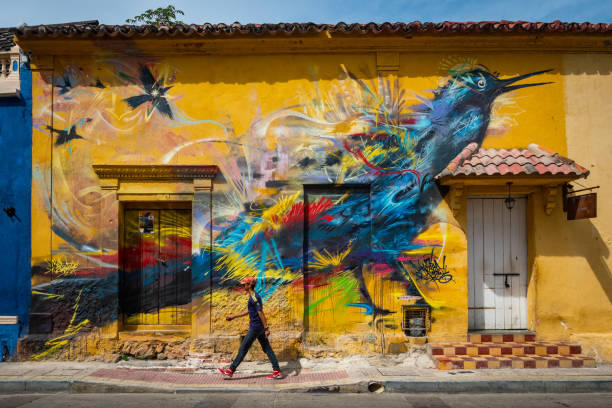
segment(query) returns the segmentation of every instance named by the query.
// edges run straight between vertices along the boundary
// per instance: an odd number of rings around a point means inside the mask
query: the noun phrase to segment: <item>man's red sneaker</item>
[[[279,370],[273,370],[273,373],[265,378],[269,379],[281,379],[282,377],[282,372]]]
[[[226,369],[218,368],[218,369],[223,375],[226,379],[231,379],[233,375],[234,371],[230,368]]]

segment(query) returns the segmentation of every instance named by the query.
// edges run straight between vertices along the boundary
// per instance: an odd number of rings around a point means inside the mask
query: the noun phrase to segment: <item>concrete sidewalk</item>
[[[280,363],[285,375],[282,380],[269,380],[265,378],[269,371],[269,363],[243,363],[233,379],[225,381],[215,368],[189,366],[182,362],[135,361],[114,364],[86,362],[28,362],[0,363],[0,393],[99,392],[146,392],[177,393],[200,392],[347,392],[354,393],[365,392],[443,393],[532,392],[552,393],[569,392],[612,392],[612,365],[605,365],[594,368],[566,369],[514,369],[441,371],[434,369],[399,366],[377,366],[337,364],[306,364],[301,360]]]

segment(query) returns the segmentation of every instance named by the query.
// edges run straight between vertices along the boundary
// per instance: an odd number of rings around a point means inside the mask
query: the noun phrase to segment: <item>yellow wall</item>
[[[612,260],[610,253],[612,246],[612,210],[608,204],[612,196],[612,168],[609,163],[612,150],[612,141],[609,124],[612,119],[612,112],[607,105],[612,85],[611,71],[612,67],[612,56],[605,54],[568,54],[563,56],[563,66],[565,98],[565,121],[568,156],[587,167],[591,172],[590,176],[579,184],[589,187],[600,186],[597,192],[598,206],[597,218],[567,222],[558,222],[556,228],[563,225],[557,245],[546,248],[543,253],[550,252],[550,257],[561,261],[546,269],[558,284],[558,289],[542,285],[538,291],[542,296],[542,303],[556,299],[575,299],[575,302],[555,302],[555,308],[541,307],[549,312],[541,316],[541,324],[546,328],[544,333],[547,337],[562,336],[579,340],[600,358],[608,361],[612,360]],[[560,321],[565,321],[567,328],[561,325]],[[556,217],[562,217],[558,210]]]
[[[303,202],[302,183],[314,183],[320,170],[302,170],[297,164],[309,155],[331,153],[345,142],[357,143],[350,135],[362,132],[367,125],[359,113],[391,105],[394,97],[402,99],[401,112],[409,116],[413,105],[432,98],[431,90],[450,82],[457,65],[497,72],[500,79],[547,69],[553,70],[523,82],[552,82],[547,85],[522,89],[497,97],[482,147],[500,148],[526,147],[532,141],[572,158],[592,171],[588,184],[601,184],[599,216],[593,220],[565,222],[560,200],[550,217],[544,214],[541,192],[530,194],[530,243],[529,326],[541,339],[579,339],[606,360],[612,360],[609,346],[612,288],[609,251],[612,214],[605,209],[606,188],[610,167],[605,160],[612,147],[605,134],[611,115],[604,102],[612,83],[608,76],[612,60],[602,55],[513,52],[400,52],[397,67],[386,67],[378,79],[376,52],[264,54],[233,56],[169,56],[140,58],[105,54],[103,44],[94,55],[56,57],[49,70],[34,73],[32,235],[33,288],[38,291],[33,304],[38,311],[53,310],[63,303],[48,307],[47,299],[64,298],[73,320],[58,322],[56,329],[73,339],[82,330],[110,327],[117,332],[116,293],[110,295],[110,308],[103,312],[91,311],[100,300],[100,291],[70,287],[45,271],[51,258],[79,264],[71,279],[95,278],[103,288],[117,288],[119,206],[114,191],[102,190],[91,164],[216,164],[222,175],[215,181],[213,215],[215,225],[235,225],[240,214],[253,217],[246,236],[270,229],[279,240],[287,238],[276,216],[282,218],[294,204]],[[348,297],[328,293],[338,281],[328,280],[328,289],[315,289],[313,303],[320,300],[315,332],[307,342],[343,351],[378,351],[406,339],[400,327],[401,306],[415,302],[415,298],[403,299],[408,281],[432,308],[431,341],[464,339],[467,328],[467,259],[464,212],[455,218],[443,200],[421,215],[423,223],[398,252],[395,279],[386,279],[388,272],[361,271],[364,284],[377,305],[392,312],[385,317],[368,315],[349,303],[363,303],[354,269],[338,286],[338,293],[351,292]],[[233,288],[243,276],[260,276],[259,259],[250,263],[235,255],[237,246],[230,248],[216,247],[218,280],[227,284],[222,290],[195,292],[191,305],[194,312],[193,336],[220,335],[239,334],[241,325],[225,322],[224,317],[243,306]],[[266,302],[271,325],[284,332],[301,332],[304,305],[299,268],[280,268],[273,257],[260,248],[251,253],[266,257],[267,288],[281,282]],[[437,254],[443,247],[453,280],[445,285],[418,281],[405,270],[407,258],[427,256],[434,248]],[[147,103],[131,108],[124,100],[142,93],[142,67],[146,65],[154,77],[165,83],[172,119]],[[340,171],[325,182],[340,183],[374,180],[377,174],[354,178],[353,174],[369,170],[355,155],[345,154]],[[196,210],[194,206],[194,258],[202,255],[209,245],[204,211]],[[55,146],[59,133],[48,131],[48,125],[60,131],[74,127],[83,138]],[[259,203],[272,212],[245,211],[244,203]],[[335,265],[327,258],[325,273],[337,278]],[[270,188],[264,181],[287,181],[283,188]],[[282,257],[289,257],[288,242],[280,242]],[[290,237],[302,240],[299,227]],[[154,47],[154,40],[142,44]],[[51,281],[51,287],[38,285]]]

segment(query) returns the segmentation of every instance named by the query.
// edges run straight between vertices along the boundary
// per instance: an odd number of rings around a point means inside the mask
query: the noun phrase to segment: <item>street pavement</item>
[[[386,360],[377,360],[367,364],[347,364],[346,360],[311,362],[302,359],[291,362],[281,362],[284,375],[282,380],[266,380],[270,368],[267,362],[248,362],[243,364],[232,380],[226,380],[217,372],[215,367],[189,364],[182,362],[136,361],[112,363],[57,361],[0,363],[0,394],[11,393],[42,393],[59,392],[82,393],[163,393],[178,394],[216,392],[239,393],[253,392],[296,393],[513,393],[579,393],[612,392],[612,365],[601,365],[595,368],[556,369],[502,369],[441,371],[429,368],[418,368],[390,363]]]
[[[128,408],[146,407],[209,408],[254,408],[265,407],[282,408],[286,407],[297,408],[305,407],[330,408],[357,408],[378,406],[388,408],[479,408],[485,407],[496,408],[530,407],[547,408],[609,408],[612,404],[612,393],[570,394],[386,394],[314,394],[292,393],[224,393],[171,395],[165,394],[80,394],[58,393],[59,394],[0,395],[0,408],[7,408],[80,408],[111,408],[115,407]]]

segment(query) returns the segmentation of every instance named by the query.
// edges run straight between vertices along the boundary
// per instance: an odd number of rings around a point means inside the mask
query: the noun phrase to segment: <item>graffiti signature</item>
[[[434,252],[433,248],[431,254],[418,261],[410,261],[410,264],[414,269],[415,276],[418,280],[444,284],[454,280],[451,274],[448,270],[445,263],[446,256],[443,256],[441,266],[438,262],[439,259],[434,256]]]
[[[47,272],[53,276],[61,277],[70,276],[75,274],[79,266],[78,262],[71,262],[64,259],[51,259],[47,265]]]

